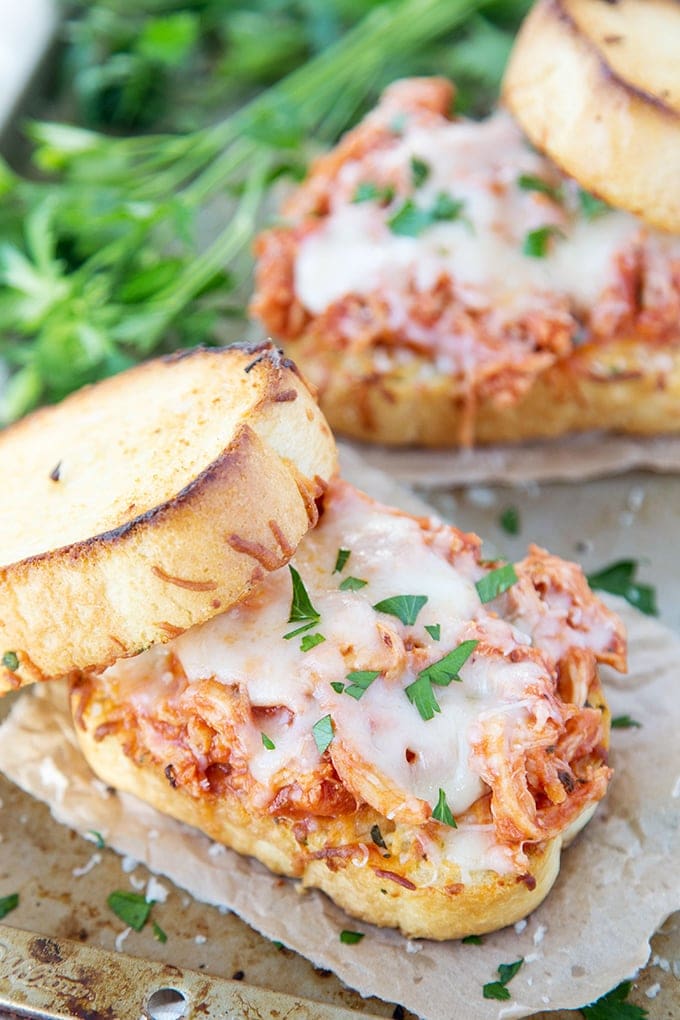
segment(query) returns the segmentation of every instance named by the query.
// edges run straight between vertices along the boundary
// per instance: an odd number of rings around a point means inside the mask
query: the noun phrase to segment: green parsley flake
[[[312,634],[307,634],[302,638],[300,647],[302,652],[307,652],[321,643],[325,642],[325,637],[319,633]]]
[[[376,610],[396,617],[405,625],[410,626],[414,625],[420,611],[428,600],[427,596],[421,595],[396,595],[380,601],[372,606]]]
[[[461,940],[462,944],[480,945],[483,944],[483,940],[481,936],[477,935],[470,935],[465,937]]]
[[[634,719],[628,714],[611,718],[611,727],[616,729],[635,728],[639,728],[643,725],[638,721]]]
[[[339,935],[341,943],[350,945],[359,943],[365,936],[365,933],[355,932],[356,931],[343,930]]]
[[[543,179],[534,175],[526,174],[522,174],[517,181],[519,187],[523,190],[542,193],[557,203],[562,202],[562,195],[561,188],[552,185]]]
[[[515,584],[518,580],[513,564],[508,563],[490,572],[478,581],[475,586],[482,604],[488,603],[503,593]]]
[[[332,720],[329,713],[315,723],[312,729],[313,736],[320,756],[326,751],[333,739],[334,733]]]
[[[626,1001],[632,986],[630,981],[624,981],[614,989],[596,1001],[580,1008],[580,1011],[585,1020],[645,1020],[648,1016],[648,1012],[643,1008]]]
[[[310,630],[317,625],[320,620],[315,619],[287,633],[283,636],[285,640],[291,639]]]
[[[104,849],[106,844],[102,835],[99,831],[95,830],[87,830],[86,836],[91,838],[91,841],[95,843],[96,847],[99,849]]]
[[[433,640],[438,642],[440,639],[441,631],[441,627],[439,623],[431,625],[425,625],[425,629],[432,638]]]
[[[452,828],[458,828],[455,819],[447,803],[445,792],[442,788],[439,788],[438,795],[438,802],[432,812],[432,818]]]
[[[152,926],[154,938],[162,944],[166,944],[168,937],[164,930],[158,925],[156,921],[153,921]]]
[[[465,203],[461,200],[455,199],[442,191],[437,196],[433,204],[429,209],[418,206],[411,199],[407,199],[397,211],[388,219],[387,224],[390,230],[399,236],[417,237],[425,230],[438,222],[455,220],[461,218]]]
[[[635,581],[638,564],[635,560],[621,560],[613,563],[596,572],[586,575],[591,589],[603,591],[621,596],[637,609],[648,615],[657,615],[656,594],[654,587],[646,584],[642,584]]]
[[[411,158],[411,169],[414,188],[418,188],[422,186],[428,178],[430,173],[430,167],[428,163],[415,156]]]
[[[523,242],[522,251],[524,255],[536,258],[543,258],[547,256],[549,252],[549,244],[552,237],[559,236],[564,236],[560,228],[554,225],[547,225],[530,231],[526,234]]]
[[[377,201],[383,204],[389,204],[394,198],[394,188],[390,186],[380,187],[373,182],[364,182],[359,184],[353,196],[352,201],[355,205],[361,203],[368,201]]]
[[[377,846],[383,849],[387,850],[387,846],[385,842],[380,829],[378,825],[376,824],[371,828],[370,833],[372,842]]]
[[[19,903],[19,893],[14,893],[0,898],[0,919],[2,919],[8,915],[12,911],[18,907]]]
[[[344,683],[337,681],[335,681],[330,684],[334,691],[339,694],[343,693],[344,687]]]
[[[520,519],[519,510],[514,506],[508,506],[503,511],[499,519],[500,526],[505,533],[511,536],[515,536],[519,534],[520,528]]]
[[[595,219],[611,210],[607,203],[588,192],[580,188],[578,195],[581,212],[585,219],[589,221]]]
[[[345,591],[357,591],[364,587],[369,583],[365,580],[350,576],[349,576],[343,580],[339,586],[339,589]]]
[[[368,688],[380,674],[380,671],[374,671],[365,670],[350,672],[345,679],[351,682],[344,688],[344,693],[358,700],[361,698]]]
[[[351,554],[350,550],[342,548],[339,548],[333,573],[341,572],[344,568]]]
[[[501,964],[498,968],[499,980],[485,984],[483,987],[483,997],[487,999],[492,999],[503,1001],[510,999],[510,993],[507,989],[506,986],[518,972],[524,961],[522,957],[520,959],[510,964]]]
[[[274,742],[263,732],[261,732],[261,737],[263,746],[268,750],[274,750],[275,746]]]
[[[19,661],[18,657],[14,651],[7,651],[2,657],[2,664],[9,672],[15,672],[19,667]]]
[[[416,680],[405,688],[405,692],[409,700],[416,708],[424,721],[430,721],[441,710],[431,685],[448,686],[452,680],[460,680],[459,671],[477,646],[478,640],[469,640],[462,643],[441,659],[427,667],[419,673]]]
[[[292,578],[293,590],[290,614],[288,622],[307,621],[317,622],[321,616],[311,603],[308,593],[298,571],[293,566],[289,564],[289,568]]]
[[[148,920],[152,905],[143,895],[133,892],[118,890],[111,893],[107,899],[107,904],[121,921],[138,932],[142,930]]]

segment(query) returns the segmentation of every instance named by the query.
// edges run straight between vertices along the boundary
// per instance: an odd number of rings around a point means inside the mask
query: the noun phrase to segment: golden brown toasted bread
[[[0,692],[93,664],[101,665],[157,642],[162,642],[239,600],[268,572],[285,563],[317,516],[315,501],[337,466],[334,440],[308,388],[291,363],[269,345],[195,351],[151,362],[76,393],[58,406],[42,409],[0,435],[0,469],[12,491],[5,503],[0,543],[0,656]]]

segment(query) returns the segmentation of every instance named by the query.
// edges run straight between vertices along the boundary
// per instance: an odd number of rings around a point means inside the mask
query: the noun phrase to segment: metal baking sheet
[[[72,998],[73,1012],[46,1013],[52,986],[56,1007],[62,974],[57,960],[42,962],[32,1016],[108,1017],[127,1020],[119,988],[130,990],[133,1020],[152,1015],[144,1011],[152,993],[168,985],[168,974],[180,981],[194,1016],[198,998],[221,1016],[305,1016],[300,1004],[290,1014],[291,997],[318,1003],[316,1016],[344,1020],[348,1015],[410,1017],[397,1004],[362,998],[329,973],[314,968],[307,960],[260,937],[233,914],[196,902],[164,879],[160,882],[168,898],[154,908],[154,915],[168,937],[165,945],[156,940],[150,926],[121,940],[122,923],[106,907],[106,898],[113,889],[145,889],[150,875],[144,867],[97,846],[53,822],[47,810],[0,777],[0,897],[19,891],[21,904],[5,920],[28,934],[20,952],[12,941],[19,936],[0,926],[0,942],[9,948],[0,953],[0,1009],[25,1005],[11,971],[36,934],[88,974],[88,1000]],[[486,537],[490,548],[519,557],[530,539],[581,562],[590,570],[619,558],[638,558],[641,578],[656,584],[661,620],[680,632],[680,575],[674,543],[680,499],[680,478],[636,474],[579,485],[527,485],[513,489],[488,486],[429,494],[429,498],[441,515]],[[659,1020],[680,1018],[680,915],[673,916],[654,939],[651,962],[637,980],[633,998]],[[510,504],[519,510],[520,535],[510,538],[499,525],[500,515]],[[580,1016],[564,1012],[545,1014],[545,1020]],[[94,967],[90,951],[106,951]],[[78,963],[78,948],[83,946],[86,956]],[[121,975],[122,984],[112,982],[111,973]],[[157,1013],[164,1020],[183,1014]],[[237,1006],[228,1005],[236,988]],[[82,1002],[94,1004],[89,1013]],[[1,715],[9,702],[0,703]],[[258,988],[267,994],[257,999]],[[252,1000],[254,1012],[245,1008]]]

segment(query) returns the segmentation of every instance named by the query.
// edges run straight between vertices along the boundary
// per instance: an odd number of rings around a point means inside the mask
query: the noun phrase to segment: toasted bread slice
[[[619,0],[614,5],[586,0],[540,0],[526,19],[519,34],[504,79],[503,98],[532,142],[582,185],[612,205],[626,209],[660,229],[680,233],[680,5],[672,0]]]
[[[317,517],[315,500],[337,467],[334,439],[310,392],[294,366],[269,345],[194,351],[153,361],[74,394],[58,406],[42,409],[0,435],[0,470],[8,485],[0,537],[0,692],[88,666],[101,665],[171,637],[237,602],[269,571],[284,565]]]

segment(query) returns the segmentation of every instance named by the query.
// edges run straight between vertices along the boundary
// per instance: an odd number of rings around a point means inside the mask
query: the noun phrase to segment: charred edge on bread
[[[61,472],[62,461],[60,459],[50,473],[49,477],[53,482],[57,482],[60,480]]]
[[[184,589],[200,592],[215,591],[218,587],[217,582],[211,581],[197,581],[170,575],[157,565],[152,565],[152,572],[163,581]]]
[[[600,72],[603,78],[644,103],[667,115],[674,121],[680,121],[680,114],[666,104],[657,96],[625,80],[611,68],[606,59],[593,41],[583,35],[576,21],[563,5],[562,0],[550,0],[550,5],[567,27],[587,48],[597,60]],[[619,0],[604,0],[611,5],[616,5]]]

